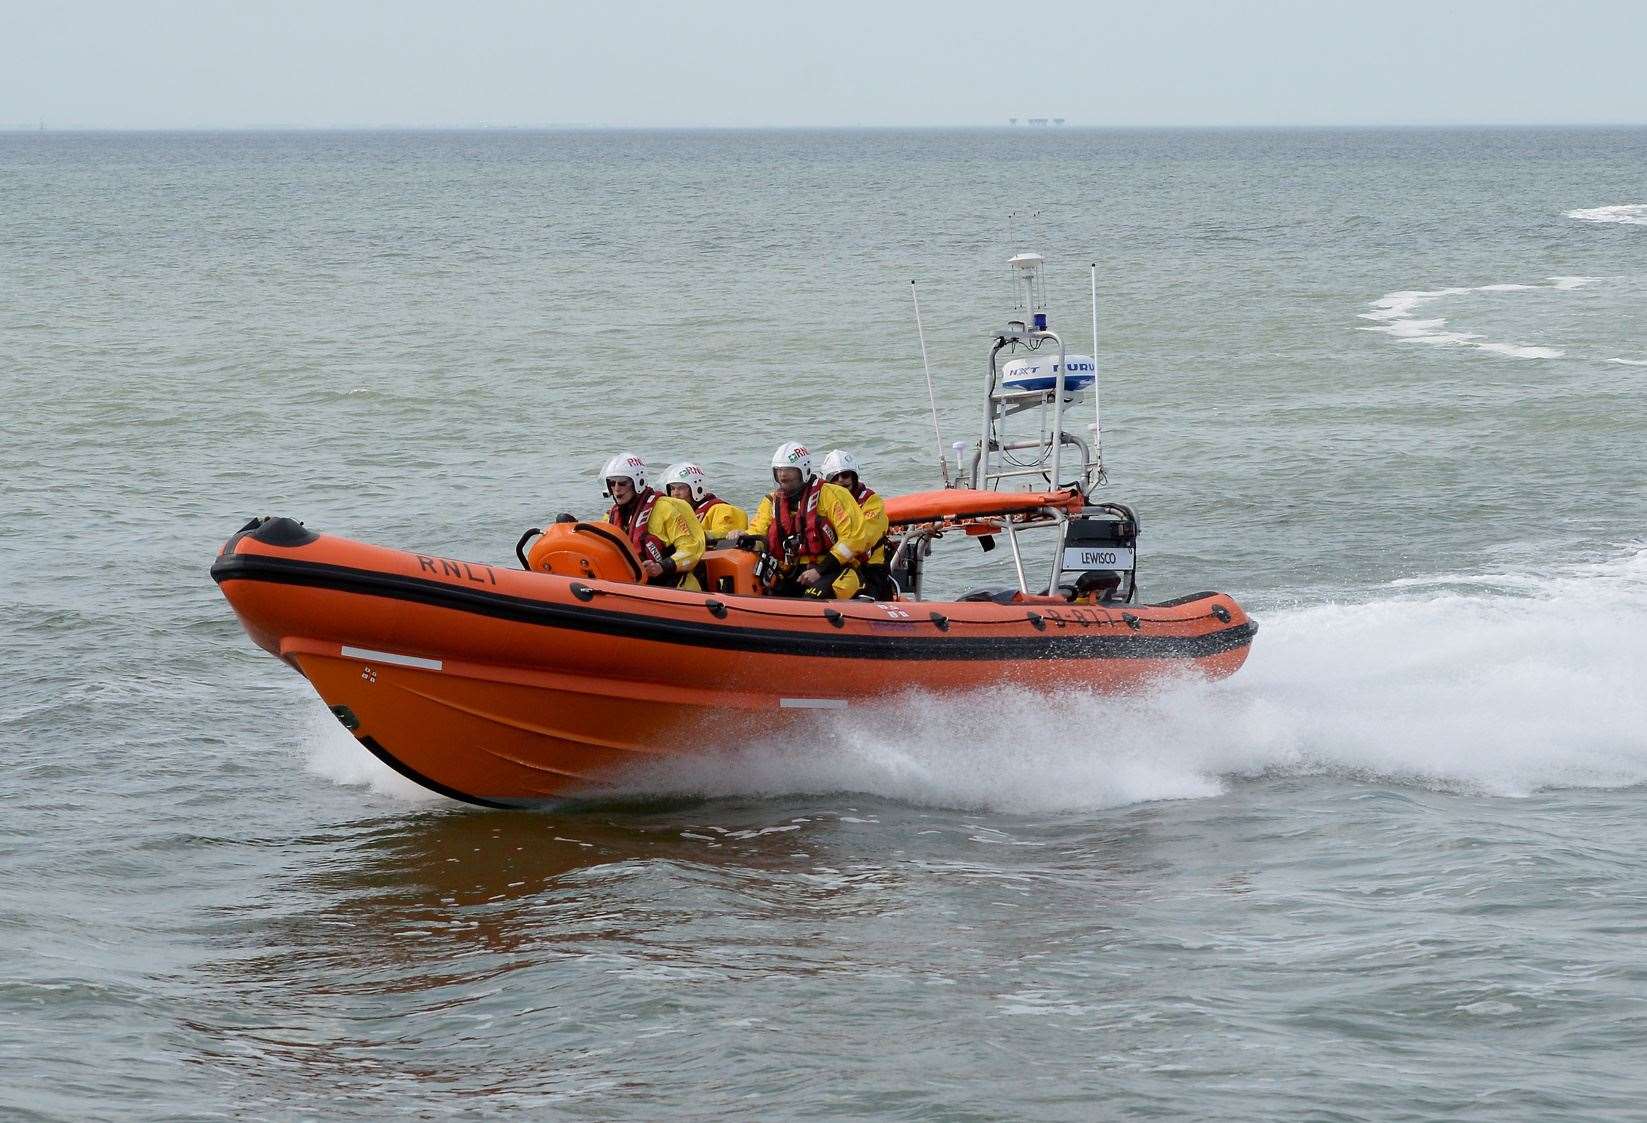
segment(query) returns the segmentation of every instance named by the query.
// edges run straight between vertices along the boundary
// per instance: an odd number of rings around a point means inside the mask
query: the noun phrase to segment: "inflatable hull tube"
[[[443,795],[485,806],[519,806],[597,792],[656,755],[703,752],[740,726],[762,732],[902,691],[973,691],[1008,685],[1044,690],[1121,691],[1185,669],[1220,678],[1239,669],[1257,627],[1230,597],[1208,593],[1157,606],[1111,607],[1030,604],[780,600],[562,577],[401,551],[308,532],[281,518],[230,538],[212,566],[212,575],[254,642],[299,670],[358,741],[402,774]]]

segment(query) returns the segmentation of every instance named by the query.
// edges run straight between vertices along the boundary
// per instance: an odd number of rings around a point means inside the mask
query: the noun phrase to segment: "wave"
[[[1447,319],[1442,318],[1418,319],[1413,315],[1416,309],[1444,298],[1475,293],[1495,293],[1529,291],[1570,291],[1592,282],[1594,278],[1571,276],[1555,276],[1546,279],[1551,283],[1542,285],[1506,283],[1469,287],[1452,287],[1434,290],[1405,290],[1387,294],[1371,303],[1372,312],[1359,314],[1359,318],[1378,322],[1376,326],[1361,329],[1391,335],[1400,341],[1463,346],[1516,358],[1541,359],[1561,357],[1564,353],[1561,349],[1487,341],[1480,334],[1446,330]]]
[[[1638,225],[1647,225],[1647,204],[1624,204],[1566,211],[1564,217],[1591,222]]]
[[[1647,367],[1647,360],[1634,359],[1630,359],[1619,357],[1613,357],[1606,360],[1611,363],[1635,367]]]

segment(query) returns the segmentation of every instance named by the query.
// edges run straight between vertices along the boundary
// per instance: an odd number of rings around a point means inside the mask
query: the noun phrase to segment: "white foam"
[[[1647,225],[1647,204],[1624,204],[1573,210],[1565,212],[1565,217],[1590,222],[1638,225]]]
[[[1613,357],[1606,361],[1617,364],[1635,367],[1647,367],[1647,360],[1628,359],[1619,357]]]
[[[1444,298],[1475,293],[1504,293],[1540,290],[1549,291],[1570,291],[1592,282],[1594,278],[1574,276],[1549,277],[1550,284],[1499,283],[1470,287],[1451,287],[1434,290],[1403,290],[1387,294],[1369,304],[1373,311],[1359,314],[1359,318],[1376,321],[1378,325],[1360,329],[1392,335],[1397,341],[1462,346],[1516,358],[1541,359],[1562,357],[1562,349],[1488,341],[1478,333],[1446,330],[1446,318],[1417,319],[1413,316],[1416,309]]]
[[[1229,681],[1174,681],[1136,698],[1004,691],[954,698],[914,695],[878,707],[820,718],[819,732],[802,743],[769,743],[669,764],[633,783],[647,791],[724,795],[851,791],[931,805],[1037,812],[1095,809],[1144,801],[1215,796],[1234,778],[1274,773],[1327,774],[1511,796],[1557,787],[1606,787],[1647,783],[1647,691],[1641,690],[1641,668],[1647,665],[1647,548],[1610,562],[1560,571],[1435,577],[1386,587],[1375,599],[1265,613],[1249,664]]]
[[[1559,349],[1488,342],[1475,345],[1481,350],[1517,358],[1558,358],[1565,353]]]

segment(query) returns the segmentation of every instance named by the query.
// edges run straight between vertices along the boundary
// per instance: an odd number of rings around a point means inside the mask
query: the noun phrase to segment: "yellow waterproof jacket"
[[[860,484],[856,498],[865,523],[865,538],[871,545],[866,555],[860,555],[859,560],[868,564],[883,565],[887,563],[887,553],[883,543],[889,529],[889,520],[885,510],[884,502],[879,494]]]
[[[648,521],[648,531],[675,550],[670,556],[677,575],[681,578],[680,587],[698,590],[702,588],[691,574],[701,560],[706,548],[705,534],[689,504],[669,496],[660,496],[653,508]]]
[[[659,493],[654,499],[644,527],[644,533],[658,539],[665,548],[674,547],[668,556],[675,566],[675,578],[664,583],[695,591],[701,591],[701,586],[693,574],[706,548],[705,535],[690,505],[683,501]],[[619,527],[633,540],[634,535],[627,528]],[[617,521],[609,514],[608,522]]]
[[[837,598],[847,599],[856,594],[861,583],[853,565],[855,558],[869,549],[879,537],[871,539],[861,511],[850,493],[840,486],[826,482],[821,485],[817,508],[819,516],[833,528],[836,540],[830,551],[844,568],[832,583]],[[773,496],[764,497],[748,527],[748,533],[765,539],[774,518]],[[822,559],[822,555],[801,554],[796,557],[796,566],[807,567]]]
[[[707,539],[723,539],[732,534],[745,531],[749,524],[748,516],[744,510],[724,500],[710,496],[711,505],[697,516]]]

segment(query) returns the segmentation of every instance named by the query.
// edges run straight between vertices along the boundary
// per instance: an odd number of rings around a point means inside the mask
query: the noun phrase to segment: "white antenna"
[[[1094,375],[1092,386],[1095,410],[1094,447],[1096,474],[1097,479],[1104,480],[1105,475],[1103,467],[1101,417],[1101,385],[1102,377],[1100,372],[1096,280],[1096,262],[1091,264],[1092,333],[1093,345],[1092,351]]]
[[[925,375],[928,392],[937,453],[945,488],[951,487],[951,482],[947,458],[944,451],[935,399],[935,392],[929,364],[915,283],[912,279],[912,293]]]

